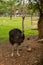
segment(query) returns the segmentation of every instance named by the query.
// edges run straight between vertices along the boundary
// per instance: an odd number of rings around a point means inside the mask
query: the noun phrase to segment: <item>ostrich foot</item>
[[[11,55],[12,56],[14,56],[13,52]]]
[[[19,50],[17,48],[17,55],[20,56]]]
[[[20,56],[20,53],[17,53],[18,56]]]

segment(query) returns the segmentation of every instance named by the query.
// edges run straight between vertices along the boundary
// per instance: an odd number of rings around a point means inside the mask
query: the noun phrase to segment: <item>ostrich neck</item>
[[[24,35],[24,21],[25,17],[26,16],[22,17],[22,32]]]

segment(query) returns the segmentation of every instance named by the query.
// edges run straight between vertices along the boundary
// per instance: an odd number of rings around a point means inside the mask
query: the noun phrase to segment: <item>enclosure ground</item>
[[[19,48],[20,56],[18,57],[16,53],[16,49],[17,50],[16,46],[14,46],[14,56],[12,58],[11,53],[12,51],[11,46],[9,42],[9,40],[6,42],[2,42],[4,43],[0,44],[0,65],[36,65],[38,63],[40,63],[41,57],[43,54],[43,44],[37,42],[37,36],[32,36],[31,38],[30,36],[28,40],[27,38],[29,37],[26,37],[24,41]],[[1,38],[0,40],[2,40]],[[39,65],[40,65],[41,64],[39,64]]]

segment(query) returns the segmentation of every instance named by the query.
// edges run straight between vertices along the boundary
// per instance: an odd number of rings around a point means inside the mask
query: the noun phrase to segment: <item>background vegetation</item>
[[[22,30],[22,18],[20,17],[13,17],[11,21],[9,17],[0,17],[0,38],[8,38],[9,34],[9,31],[14,28],[18,28]],[[34,20],[37,20],[39,18],[37,17],[33,17],[33,20],[36,22],[33,22],[33,25],[31,25],[31,18],[30,17],[26,17],[24,23],[24,30],[25,36],[31,35],[35,35],[39,33],[38,32],[37,30],[32,30],[32,28],[31,27],[35,25],[37,25],[37,21]]]

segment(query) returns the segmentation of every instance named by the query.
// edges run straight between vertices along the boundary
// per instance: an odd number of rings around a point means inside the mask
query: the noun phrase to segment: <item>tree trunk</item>
[[[40,17],[38,23],[38,24],[39,36],[40,39],[43,38],[43,7],[42,10],[40,13]],[[43,0],[40,0],[41,6],[42,8],[43,6]]]
[[[42,15],[41,13],[40,18],[38,22],[38,24],[39,36],[40,39],[43,38],[43,13]]]
[[[10,15],[10,20],[12,20],[12,15]]]
[[[32,14],[31,17],[31,26],[33,24],[32,19]]]
[[[10,13],[10,20],[12,20],[12,10]]]

